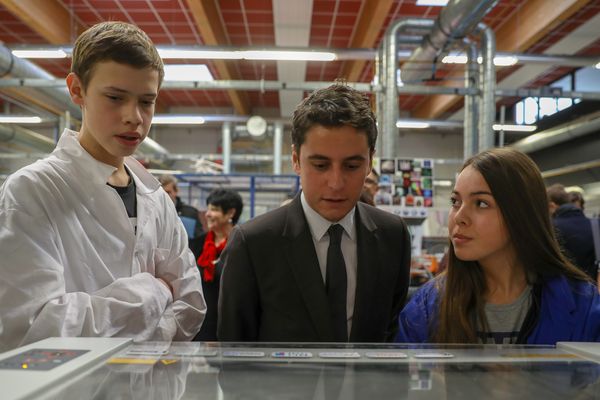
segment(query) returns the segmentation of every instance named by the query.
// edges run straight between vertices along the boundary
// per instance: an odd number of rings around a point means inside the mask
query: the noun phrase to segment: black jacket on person
[[[191,240],[195,238],[200,236],[203,232],[203,228],[201,223],[199,219],[199,211],[194,207],[186,204],[177,196],[175,205],[177,212],[185,227],[188,234],[188,239]]]
[[[566,256],[577,266],[585,272],[595,281],[597,274],[595,263],[595,254],[590,220],[586,217],[581,209],[570,203],[560,206],[555,212],[553,216],[553,222],[559,242]]]
[[[235,227],[221,256],[222,270],[217,334],[220,341],[283,342],[334,342],[334,329],[326,290],[310,230],[301,203],[299,194],[292,202]],[[398,216],[359,202],[356,206],[355,221],[357,236],[357,261],[356,292],[350,337],[350,342],[384,342],[393,340],[398,328],[398,315],[405,301],[408,286],[411,248],[410,236],[405,222]]]
[[[218,307],[219,287],[222,267],[222,263],[218,262],[215,267],[214,281],[210,282],[206,282],[203,277],[201,269],[200,272],[202,279],[203,292],[207,308],[206,314],[201,329],[194,339],[194,341],[217,341],[217,315]],[[197,260],[201,253],[202,253],[207,233],[203,233],[199,236],[189,241],[190,248]]]

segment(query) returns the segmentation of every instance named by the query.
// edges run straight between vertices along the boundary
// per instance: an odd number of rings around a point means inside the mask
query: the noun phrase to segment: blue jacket
[[[600,299],[597,288],[589,282],[569,280],[565,277],[561,276],[546,280],[542,288],[540,309],[536,325],[527,339],[527,344],[548,344],[552,345],[560,341],[571,341],[594,342],[600,341]],[[429,342],[430,325],[437,323],[438,306],[437,301],[438,295],[437,280],[429,282],[416,292],[400,314],[399,321],[399,331],[395,339],[396,342],[409,343],[420,343]]]

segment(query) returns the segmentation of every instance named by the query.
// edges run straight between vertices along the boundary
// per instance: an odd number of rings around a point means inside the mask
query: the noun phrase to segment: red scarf
[[[197,264],[201,269],[203,280],[206,282],[210,282],[214,281],[215,265],[227,242],[227,238],[221,242],[220,246],[216,246],[214,239],[215,236],[213,231],[209,231],[206,236],[202,252],[197,260]]]

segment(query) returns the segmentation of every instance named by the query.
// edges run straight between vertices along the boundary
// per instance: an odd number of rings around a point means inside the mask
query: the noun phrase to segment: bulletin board
[[[404,208],[428,208],[433,207],[433,179],[434,175],[433,164],[433,159],[386,158],[375,158],[373,166],[375,170],[379,175],[379,188],[374,197],[375,204],[378,206],[398,206]]]

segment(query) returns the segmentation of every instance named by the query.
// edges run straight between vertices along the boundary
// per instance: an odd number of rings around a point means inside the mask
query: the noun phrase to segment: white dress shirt
[[[12,174],[0,188],[0,352],[51,336],[109,336],[131,337],[137,340],[190,340],[199,331],[206,310],[199,273],[182,224],[168,195],[161,189],[158,181],[135,159],[127,156],[125,163],[136,185],[137,211],[137,233],[132,225],[120,195],[105,183],[116,168],[98,161],[82,148],[74,131],[65,130],[52,154]],[[171,285],[173,294],[157,279],[161,278]]]
[[[340,224],[344,229],[341,242],[341,248],[346,268],[347,278],[346,312],[348,324],[348,335],[350,335],[352,324],[352,320],[354,307],[357,276],[357,240],[355,218],[355,207],[343,217],[340,221],[334,222],[328,220],[324,218],[313,209],[310,206],[306,200],[303,191],[301,194],[301,204],[310,229],[323,280],[325,283],[326,271],[326,265],[329,242],[329,236],[327,232],[329,228],[332,224]]]

